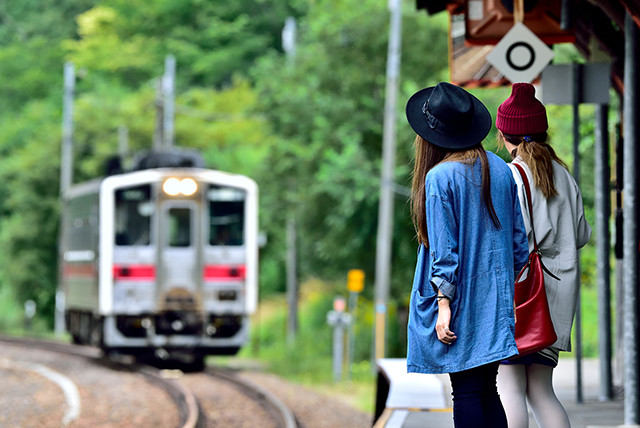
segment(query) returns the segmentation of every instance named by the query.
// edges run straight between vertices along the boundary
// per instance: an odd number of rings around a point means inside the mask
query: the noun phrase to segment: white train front
[[[63,216],[60,246],[60,288],[64,294],[66,327],[74,342],[99,346],[105,350],[140,355],[151,352],[162,358],[178,356],[200,364],[207,354],[234,354],[248,341],[249,317],[257,307],[257,264],[258,260],[257,223],[257,185],[248,177],[195,167],[174,167],[198,163],[173,155],[153,164],[170,166],[136,170],[73,186],[63,198]]]

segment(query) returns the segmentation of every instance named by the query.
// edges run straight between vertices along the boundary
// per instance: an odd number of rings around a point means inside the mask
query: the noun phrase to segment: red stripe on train
[[[64,264],[63,269],[63,276],[66,278],[91,278],[97,275],[97,273],[93,262],[91,263],[84,263]]]
[[[203,276],[205,280],[219,281],[232,280],[244,280],[246,276],[246,267],[243,265],[206,265],[203,270]]]
[[[113,273],[114,279],[119,280],[154,280],[156,275],[155,270],[155,266],[151,265],[130,265],[124,266],[114,265],[113,269]]]

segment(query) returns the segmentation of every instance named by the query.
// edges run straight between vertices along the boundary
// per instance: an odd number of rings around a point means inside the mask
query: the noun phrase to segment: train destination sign
[[[513,27],[487,56],[486,60],[503,74],[508,79],[513,83],[518,82],[532,82],[542,71],[554,56],[553,51],[548,47],[530,30],[523,23],[516,23]]]

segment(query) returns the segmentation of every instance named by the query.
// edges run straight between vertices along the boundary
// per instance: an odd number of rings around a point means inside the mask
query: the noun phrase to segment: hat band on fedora
[[[430,128],[440,133],[445,134],[461,134],[467,130],[468,128],[467,124],[461,121],[453,126],[441,121],[431,113],[428,108],[428,100],[423,104],[422,111]]]

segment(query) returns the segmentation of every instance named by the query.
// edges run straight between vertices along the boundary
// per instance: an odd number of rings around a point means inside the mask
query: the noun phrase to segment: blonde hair
[[[512,158],[520,157],[527,165],[531,170],[536,188],[540,190],[546,198],[552,198],[558,194],[554,181],[553,161],[556,161],[566,169],[568,169],[566,163],[559,158],[553,149],[548,143],[548,136],[546,132],[527,136],[507,134],[500,132],[498,136],[498,147],[502,148],[504,144],[503,138],[510,143],[517,146],[511,153]]]

